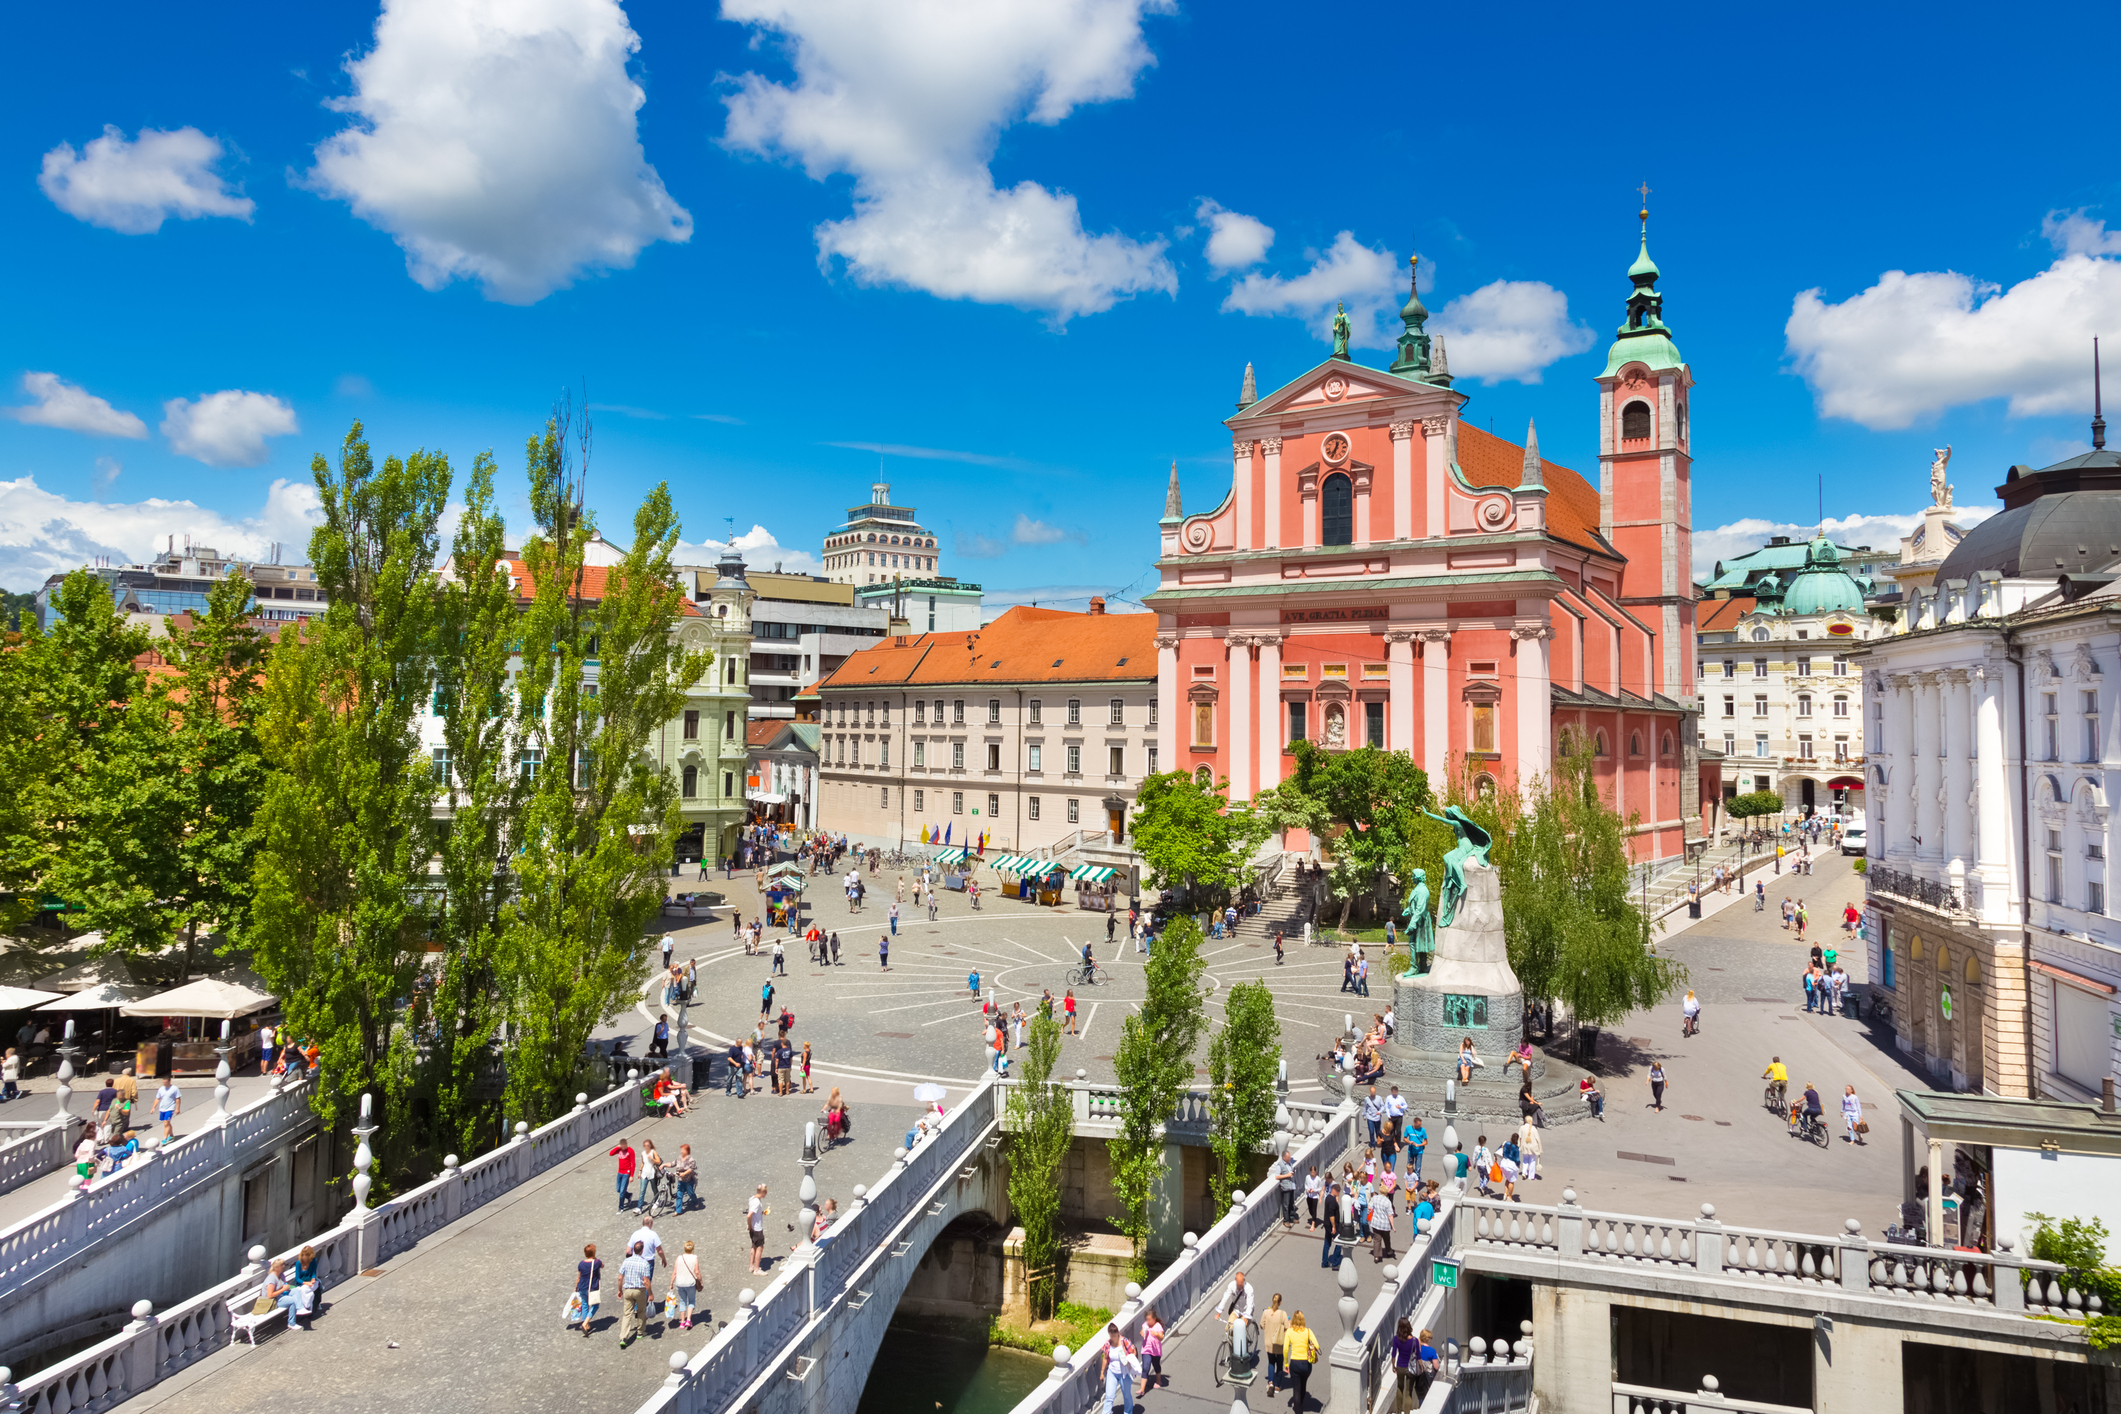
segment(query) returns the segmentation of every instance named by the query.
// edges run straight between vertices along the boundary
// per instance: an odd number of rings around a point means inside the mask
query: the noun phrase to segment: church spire
[[[1256,380],[1253,363],[1248,362],[1243,373],[1240,396],[1237,407],[1241,410],[1257,401]]]
[[[1164,516],[1163,520],[1167,522],[1183,519],[1181,495],[1175,457],[1171,463]]]
[[[1663,294],[1656,287],[1661,273],[1647,249],[1647,184],[1639,189],[1645,200],[1637,215],[1641,223],[1639,253],[1627,272],[1632,288],[1626,299],[1626,317],[1609,352],[1607,373],[1613,373],[1630,362],[1640,362],[1655,370],[1681,367],[1683,361],[1670,336],[1671,331],[1663,319]]]
[[[1528,420],[1528,429],[1525,444],[1519,489],[1543,488],[1543,465],[1538,446],[1536,430],[1536,420]]]
[[[1430,371],[1431,341],[1424,328],[1429,312],[1420,300],[1418,290],[1418,253],[1410,255],[1410,297],[1400,312],[1406,330],[1398,340],[1400,356],[1390,367],[1391,373],[1418,379],[1426,377]]]

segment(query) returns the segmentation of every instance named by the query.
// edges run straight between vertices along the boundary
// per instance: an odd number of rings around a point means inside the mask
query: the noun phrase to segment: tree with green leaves
[[[1051,1077],[1061,1052],[1060,1024],[1043,1009],[1031,1020],[1021,1077],[1009,1091],[1007,1102],[1011,1134],[1009,1153],[1009,1202],[1023,1236],[1022,1252],[1030,1317],[1034,1322],[1053,1316],[1059,1293],[1061,1172],[1073,1139],[1073,1095],[1067,1086]]]
[[[409,1034],[397,1024],[425,955],[424,898],[433,839],[431,809],[435,788],[416,722],[431,692],[439,527],[452,478],[446,456],[422,451],[376,465],[357,422],[345,438],[336,471],[319,455],[312,465],[324,519],[311,536],[310,557],[329,608],[303,625],[286,627],[268,658],[258,737],[270,772],[257,818],[260,833],[248,940],[256,969],[281,999],[288,1031],[320,1046],[322,1078],[313,1102],[327,1121],[335,1121],[361,1092],[378,1091],[383,1103],[379,1180],[387,1190],[413,1158],[409,1103],[415,1074]]]
[[[135,714],[147,688],[139,660],[148,651],[150,636],[118,613],[107,584],[84,570],[64,579],[51,596],[52,625],[41,631],[31,619],[18,645],[7,655],[9,790],[4,870],[17,896],[16,924],[35,914],[41,896],[56,893],[70,906],[95,909],[91,926],[106,922],[116,930],[113,945],[130,949],[139,942],[130,917],[110,892],[95,885],[111,876],[101,859],[114,848],[104,837],[113,813],[106,794],[120,782],[106,764],[118,756],[142,767],[162,749],[152,736],[153,723]],[[121,840],[113,852],[127,853]]]
[[[522,547],[522,562],[532,597],[521,618],[515,726],[524,796],[515,843],[515,893],[504,913],[500,960],[515,992],[510,1010],[507,1055],[509,1109],[535,1124],[567,1108],[589,1034],[636,993],[646,930],[665,900],[665,874],[682,822],[677,785],[646,751],[651,741],[680,714],[688,688],[709,670],[710,655],[686,651],[676,633],[686,608],[671,559],[680,529],[665,483],[654,488],[636,513],[631,547],[618,563],[593,574],[584,569],[584,552],[595,524],[581,497],[591,443],[589,425],[562,409],[526,447],[534,532]]]
[[[1164,1127],[1193,1080],[1193,1058],[1207,1025],[1201,981],[1205,973],[1199,926],[1188,916],[1179,916],[1166,927],[1145,964],[1146,995],[1138,1011],[1126,1019],[1113,1063],[1123,1098],[1117,1135],[1108,1142],[1115,1192],[1123,1210],[1113,1221],[1133,1244],[1132,1274],[1136,1281],[1146,1281],[1150,1207],[1157,1183],[1166,1174]]]
[[[168,619],[167,636],[155,645],[169,671],[149,677],[118,730],[106,737],[91,771],[83,830],[57,868],[57,888],[83,907],[83,921],[102,932],[111,951],[154,955],[182,941],[175,981],[189,979],[203,932],[220,929],[228,942],[247,920],[257,839],[255,817],[264,790],[265,772],[256,731],[266,639],[252,619],[250,580],[231,573],[212,585],[204,612]]]
[[[1483,805],[1491,820],[1516,820],[1508,851],[1489,854],[1499,874],[1510,964],[1527,996],[1563,1003],[1581,1025],[1606,1025],[1663,1000],[1686,979],[1685,968],[1656,954],[1650,945],[1651,925],[1630,888],[1633,871],[1629,842],[1638,817],[1621,817],[1609,804],[1596,779],[1597,759],[1586,744],[1565,738],[1550,776],[1535,779],[1521,806],[1493,798]]]
[[[1356,899],[1369,897],[1403,866],[1415,818],[1434,801],[1426,773],[1405,753],[1367,746],[1345,751],[1329,751],[1302,739],[1293,746],[1294,768],[1286,780],[1255,798],[1252,808],[1274,829],[1302,828],[1319,840],[1330,860],[1329,890],[1343,902],[1338,925],[1344,926]]]
[[[1210,1040],[1208,1062],[1210,1086],[1211,1146],[1220,1170],[1214,1191],[1217,1219],[1228,1211],[1231,1191],[1246,1186],[1248,1156],[1273,1135],[1277,1100],[1274,1086],[1282,1054],[1280,1030],[1271,989],[1261,980],[1234,983],[1225,1001],[1225,1021]]]
[[[1251,858],[1268,833],[1268,827],[1253,811],[1230,805],[1227,779],[1211,785],[1202,783],[1195,775],[1179,771],[1148,776],[1140,787],[1131,827],[1133,844],[1149,868],[1148,884],[1158,888],[1190,887],[1217,896],[1248,883]]]
[[[1779,816],[1785,808],[1782,797],[1771,791],[1754,791],[1735,796],[1725,802],[1725,813],[1733,819],[1743,819],[1765,816]]]
[[[500,963],[503,915],[513,892],[512,854],[522,785],[515,752],[516,709],[511,697],[511,672],[519,637],[516,589],[505,563],[505,524],[495,505],[493,457],[483,452],[474,462],[439,592],[434,701],[446,744],[430,766],[446,817],[439,831],[438,852],[443,885],[430,920],[431,935],[445,945],[445,961],[432,998],[433,1065],[437,1124],[463,1152],[475,1151],[501,1120],[499,1097],[485,1081],[498,1064],[496,1050],[507,1015],[509,981]]]

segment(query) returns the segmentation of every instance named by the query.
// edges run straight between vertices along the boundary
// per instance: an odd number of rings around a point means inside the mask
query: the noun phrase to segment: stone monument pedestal
[[[1523,992],[1508,962],[1498,876],[1493,868],[1469,860],[1465,869],[1466,889],[1452,924],[1440,931],[1430,972],[1394,978],[1395,1039],[1387,1048],[1387,1069],[1393,1050],[1455,1055],[1467,1035],[1491,1067],[1523,1039]]]

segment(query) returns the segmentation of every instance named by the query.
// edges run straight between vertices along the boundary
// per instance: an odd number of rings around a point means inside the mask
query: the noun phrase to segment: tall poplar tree
[[[430,763],[441,812],[438,847],[444,887],[434,904],[431,932],[446,945],[444,965],[433,996],[433,1065],[438,1127],[464,1152],[474,1152],[500,1121],[499,1099],[486,1083],[507,1009],[507,981],[499,961],[504,911],[514,886],[510,860],[522,790],[515,755],[516,712],[511,697],[511,663],[521,637],[515,584],[505,565],[505,525],[494,503],[495,460],[485,452],[474,461],[439,594],[434,705],[444,727],[444,755]]]
[[[416,723],[431,690],[439,527],[452,477],[446,456],[423,451],[375,464],[358,422],[345,438],[336,472],[321,455],[312,464],[324,520],[312,535],[310,557],[329,608],[303,625],[284,628],[268,662],[259,734],[270,773],[258,815],[260,835],[250,933],[254,964],[281,999],[289,1031],[321,1046],[323,1078],[313,1103],[333,1122],[362,1091],[379,1091],[384,1101],[380,1178],[386,1186],[405,1171],[414,1146],[408,1114],[413,1072],[410,1037],[398,1021],[424,957],[423,905],[433,833],[429,813],[435,789]]]
[[[584,552],[595,522],[582,502],[591,431],[562,408],[526,449],[534,526],[521,554],[532,597],[522,620],[516,718],[525,796],[514,863],[518,891],[506,911],[501,957],[514,992],[507,1052],[509,1109],[534,1124],[566,1108],[589,1034],[636,993],[647,925],[661,912],[668,866],[682,822],[676,783],[648,754],[649,745],[679,716],[689,687],[708,670],[710,656],[685,652],[676,634],[686,609],[671,561],[680,528],[665,483],[654,488],[635,515],[631,546],[617,565],[585,573]]]
[[[1225,1001],[1225,1021],[1211,1039],[1208,1056],[1211,1133],[1210,1146],[1218,1162],[1219,1177],[1213,1189],[1217,1218],[1228,1212],[1232,1189],[1246,1187],[1247,1156],[1273,1135],[1277,1099],[1274,1086],[1282,1053],[1280,1030],[1271,989],[1261,980],[1234,983]]]
[[[1013,1216],[1024,1232],[1022,1258],[1026,1274],[1029,1315],[1035,1321],[1052,1317],[1059,1293],[1061,1170],[1073,1138],[1073,1093],[1051,1076],[1062,1050],[1059,1023],[1043,1009],[1031,1021],[1021,1079],[1009,1091],[1007,1101],[1012,1132],[1009,1151],[1009,1199]]]
[[[1200,929],[1188,915],[1173,919],[1159,938],[1145,965],[1146,994],[1138,1012],[1126,1018],[1114,1062],[1122,1096],[1118,1133],[1108,1143],[1115,1192],[1123,1209],[1114,1221],[1133,1243],[1132,1273],[1136,1281],[1148,1280],[1147,1253],[1151,1203],[1158,1180],[1166,1173],[1163,1129],[1193,1078],[1193,1058],[1207,1025],[1201,983],[1205,970]]]

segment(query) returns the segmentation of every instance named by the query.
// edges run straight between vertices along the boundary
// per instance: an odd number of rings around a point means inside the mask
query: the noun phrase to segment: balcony
[[[1918,904],[1939,913],[1957,916],[1968,916],[1973,912],[1958,890],[1945,884],[1920,878],[1873,862],[1867,866],[1865,876],[1870,892],[1890,896]]]

